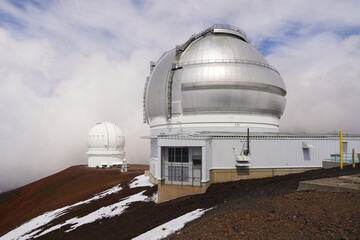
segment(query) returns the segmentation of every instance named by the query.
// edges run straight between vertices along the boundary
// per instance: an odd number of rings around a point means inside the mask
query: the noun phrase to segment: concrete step
[[[355,175],[345,176],[330,178],[326,178],[307,181],[303,181],[299,182],[298,191],[316,190],[320,191],[335,192],[343,192],[360,193],[360,174]]]

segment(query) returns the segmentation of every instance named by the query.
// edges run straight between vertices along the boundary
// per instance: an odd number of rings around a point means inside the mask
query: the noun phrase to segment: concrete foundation
[[[159,182],[159,180],[154,177],[151,173],[150,171],[145,171],[144,175],[145,174],[147,176],[149,176],[149,182],[153,184],[158,184]]]
[[[164,202],[170,200],[185,196],[204,193],[209,186],[214,183],[219,183],[224,182],[235,181],[243,179],[248,179],[263,178],[284,175],[290,174],[299,173],[310,170],[319,169],[317,168],[282,168],[280,169],[224,169],[220,170],[218,169],[210,171],[210,182],[202,183],[202,187],[190,186],[168,185],[157,179],[149,172],[145,173],[150,176],[150,182],[158,185],[158,203]]]
[[[317,168],[287,168],[271,169],[267,168],[268,169],[216,169],[210,170],[210,182],[213,183],[218,183],[231,181],[235,181],[243,179],[249,179],[262,178],[278,176],[284,175],[304,172],[310,170],[319,169]]]
[[[322,163],[322,167],[326,169],[330,168],[339,167],[340,167],[340,162],[338,161],[323,161]],[[343,162],[344,167],[345,165],[349,165],[351,163]]]
[[[170,185],[165,184],[161,181],[157,179],[148,171],[146,171],[144,175],[149,176],[149,182],[153,184],[157,184],[158,188],[158,202],[156,203],[159,203],[185,196],[199,194],[204,193],[209,186],[210,186],[210,182],[206,183],[202,183],[202,187],[192,186]]]
[[[164,183],[159,182],[158,185],[158,203],[164,202],[170,200],[185,196],[198,194],[205,193],[205,192],[209,185],[210,187],[210,183],[203,183],[201,187],[189,186],[168,185],[162,184]]]

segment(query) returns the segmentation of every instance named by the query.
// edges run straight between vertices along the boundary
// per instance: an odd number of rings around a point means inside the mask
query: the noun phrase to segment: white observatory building
[[[119,126],[113,123],[109,122],[104,122],[102,123],[98,123],[89,131],[88,138],[88,166],[91,167],[101,168],[120,167],[124,164],[125,160],[125,154],[124,150],[125,144],[125,138]]]
[[[150,75],[147,79],[144,92],[144,122],[150,126],[150,180],[158,185],[159,202],[188,194],[204,192],[211,183],[272,176],[298,172],[321,167],[324,159],[334,157],[339,151],[339,134],[299,134],[279,133],[279,120],[284,111],[286,103],[286,87],[280,74],[249,42],[244,31],[236,27],[225,25],[215,25],[191,37],[186,42],[167,52],[156,62],[150,62]],[[343,140],[346,152],[360,147],[360,135],[346,135]]]

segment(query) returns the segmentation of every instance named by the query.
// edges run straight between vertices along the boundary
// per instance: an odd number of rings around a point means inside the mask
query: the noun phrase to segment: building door
[[[162,171],[162,175],[161,177],[165,184],[177,185],[196,186],[201,186],[201,147],[162,147],[162,160],[161,165]]]
[[[192,154],[191,155],[192,164],[193,174],[192,173],[193,186],[201,186],[201,182],[202,164],[202,148],[200,147],[195,147],[191,149]]]

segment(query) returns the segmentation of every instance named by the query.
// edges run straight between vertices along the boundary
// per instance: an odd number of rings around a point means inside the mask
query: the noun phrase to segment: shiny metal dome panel
[[[181,59],[179,62],[183,64],[189,62],[199,61],[206,60],[214,60],[239,59],[258,62],[264,64],[268,64],[265,58],[254,48],[248,43],[238,37],[231,35],[222,34],[209,34],[204,37],[193,42],[181,55]]]
[[[207,114],[242,116],[249,115],[268,116],[267,122],[274,124],[274,118],[278,120],[283,113],[286,103],[286,90],[285,85],[278,71],[268,64],[267,60],[248,42],[245,33],[237,28],[230,26],[216,25],[205,30],[197,35],[193,35],[188,41],[162,56],[153,69],[145,86],[144,103],[144,120],[152,126],[175,124],[171,122],[174,116],[183,117],[175,121],[185,124],[191,119],[192,124],[197,122],[196,117],[202,114],[209,116]],[[189,118],[184,116],[193,116]]]
[[[168,76],[171,71],[172,62],[175,56],[175,50],[171,50],[163,55],[159,60],[152,71],[148,81],[145,95],[145,104],[146,117],[150,118],[158,116],[166,116],[167,112],[167,98],[166,94],[167,88],[167,80]]]
[[[205,89],[189,91],[183,91],[183,113],[194,113],[192,114],[201,113],[233,113],[237,114],[241,113],[250,114],[261,114],[278,116],[282,114],[285,104],[282,96],[262,91],[250,91],[246,89],[230,89]]]

